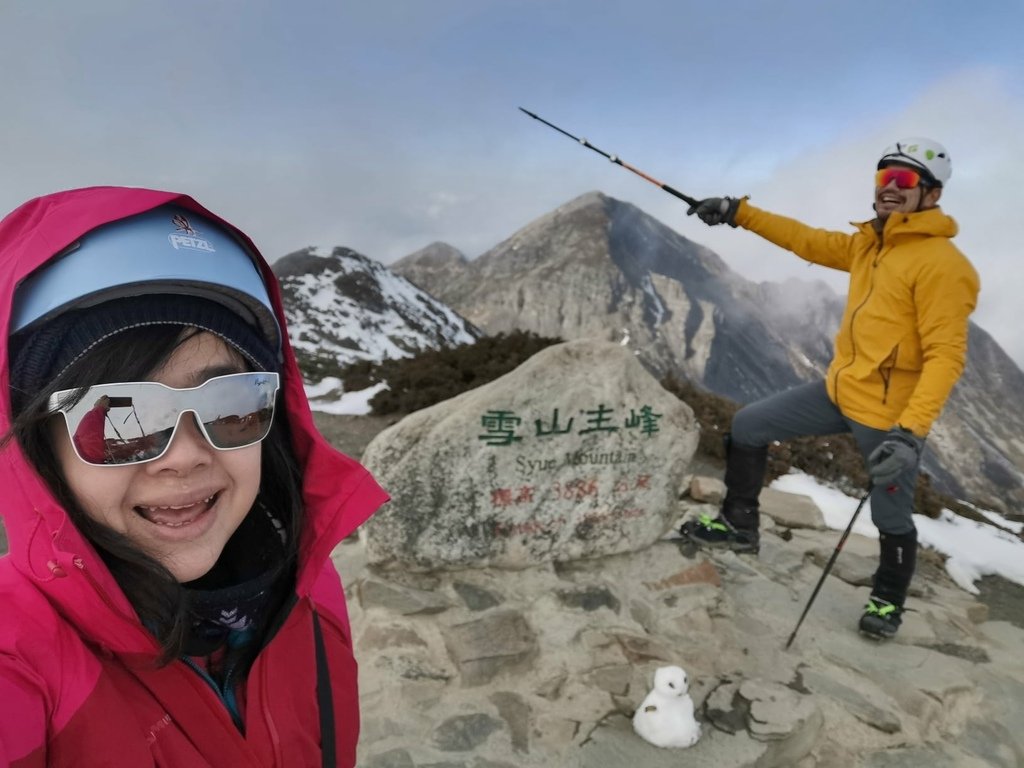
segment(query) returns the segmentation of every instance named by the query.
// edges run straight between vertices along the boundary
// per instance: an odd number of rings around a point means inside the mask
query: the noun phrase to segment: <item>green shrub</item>
[[[376,363],[358,362],[343,368],[340,373],[346,389],[354,392],[385,380],[389,386],[369,400],[373,415],[408,414],[480,386],[509,372],[546,347],[559,343],[562,339],[542,337],[528,332],[517,331],[510,333],[484,337],[474,343],[423,352],[413,357]]]
[[[725,455],[724,437],[728,432],[733,416],[740,406],[728,399],[703,390],[688,380],[670,376],[661,381],[662,386],[689,406],[693,411],[700,427],[700,435],[698,445],[698,453],[724,467]]]
[[[303,377],[307,381],[318,382],[328,377],[341,378],[342,370],[337,358],[321,353],[311,353],[299,348],[294,348],[296,359]]]

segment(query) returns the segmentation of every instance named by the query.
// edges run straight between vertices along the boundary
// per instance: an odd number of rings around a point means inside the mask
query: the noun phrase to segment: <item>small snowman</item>
[[[700,738],[700,726],[694,718],[694,708],[692,699],[688,694],[688,684],[686,672],[678,666],[659,667],[654,676],[654,687],[636,711],[632,720],[634,729],[639,736],[653,745],[664,748],[683,748],[693,746]]]

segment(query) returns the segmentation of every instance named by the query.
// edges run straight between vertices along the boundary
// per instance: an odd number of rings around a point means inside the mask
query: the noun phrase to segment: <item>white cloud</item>
[[[1024,122],[1016,39],[1020,10],[965,8],[920,19],[921,33],[942,58],[897,49],[859,9],[807,0],[737,19],[660,2],[615,2],[598,14],[582,3],[498,2],[484,10],[468,0],[445,0],[426,13],[414,2],[397,7],[324,4],[298,12],[266,2],[208,4],[184,0],[179,16],[201,9],[205,23],[184,36],[159,34],[165,21],[154,4],[109,0],[85,4],[61,0],[59,14],[20,3],[0,29],[0,79],[9,113],[0,125],[0,208],[9,209],[29,197],[73,186],[109,183],[162,187],[191,193],[250,233],[271,260],[306,245],[347,246],[387,263],[440,239],[473,258],[572,197],[596,189],[639,206],[679,231],[714,248],[740,273],[755,279],[821,278],[844,291],[844,277],[811,268],[748,233],[706,229],[670,196],[517,112],[521,104],[694,196],[751,193],[755,203],[821,226],[847,228],[847,220],[870,217],[871,169],[880,149],[900,135],[932,134],[950,147],[957,167],[943,205],[963,226],[958,242],[982,273],[983,291],[976,319],[1023,366],[1024,341],[1013,316],[1024,282],[1016,251],[1024,222],[1018,210],[1016,141]],[[941,75],[976,62],[1006,62],[1007,69],[972,69]],[[520,32],[529,35],[531,56],[523,58]]]

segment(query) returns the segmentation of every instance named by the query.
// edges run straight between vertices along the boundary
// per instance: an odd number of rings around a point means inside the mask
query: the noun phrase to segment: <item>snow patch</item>
[[[947,556],[946,571],[958,586],[972,594],[980,593],[974,583],[984,576],[997,575],[1024,586],[1024,541],[997,528],[962,517],[948,510],[943,510],[938,520],[915,514],[914,521],[918,531],[919,542]],[[775,480],[770,487],[786,492],[810,496],[822,511],[827,527],[844,531],[858,504],[858,499],[821,484],[814,477],[794,471]],[[870,501],[867,501],[854,527],[854,532],[873,538],[878,538],[878,531],[870,521]],[[985,517],[1003,527],[1020,532],[1022,525],[1006,519],[994,511],[979,510]]]
[[[369,388],[353,392],[345,393],[338,399],[310,400],[310,406],[312,410],[335,415],[368,415],[372,410],[369,404],[370,399],[378,393],[388,388],[387,382],[381,382]]]

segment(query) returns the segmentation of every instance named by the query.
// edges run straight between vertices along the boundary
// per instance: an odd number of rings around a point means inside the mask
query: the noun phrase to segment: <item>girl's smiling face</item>
[[[179,582],[191,581],[205,575],[217,561],[225,545],[251,509],[259,490],[261,477],[261,443],[225,452],[211,447],[197,427],[194,415],[186,412],[166,453],[154,461],[136,465],[104,467],[87,464],[76,456],[62,418],[53,421],[55,451],[66,481],[83,511],[94,520],[122,534],[166,567]],[[248,371],[243,358],[216,335],[187,329],[189,335],[148,379],[176,388],[194,387],[215,376]]]

